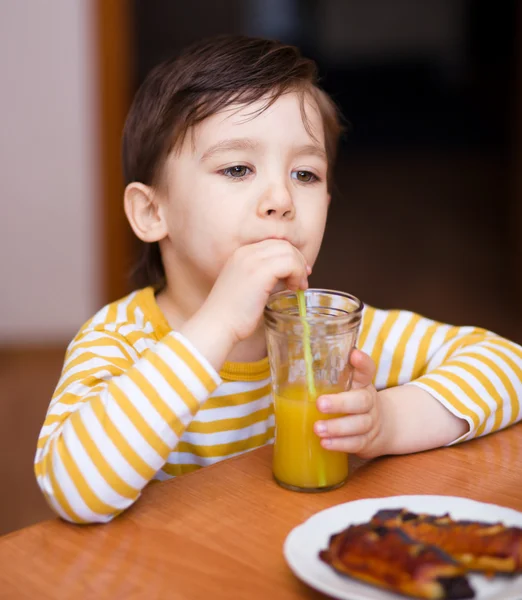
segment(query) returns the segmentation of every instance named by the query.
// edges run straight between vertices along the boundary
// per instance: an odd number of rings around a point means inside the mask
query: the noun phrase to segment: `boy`
[[[50,505],[64,518],[74,522],[107,522],[134,502],[149,481],[182,474],[272,441],[274,424],[262,315],[269,294],[277,288],[304,289],[321,245],[329,202],[328,185],[340,129],[334,104],[316,85],[315,64],[301,57],[296,49],[273,41],[236,37],[221,37],[194,45],[175,60],[162,64],[149,75],[133,102],[124,131],[123,156],[127,184],[124,200],[126,215],[136,235],[149,245],[143,266],[151,285],[99,311],[80,331],[68,348],[63,371],[41,432],[35,462],[37,480]],[[419,451],[484,435],[522,419],[522,348],[481,329],[448,327],[405,311],[382,311],[366,307],[357,350],[353,352],[354,384],[352,391],[317,399],[322,413],[341,413],[344,417],[316,422],[314,430],[326,448],[369,456]]]

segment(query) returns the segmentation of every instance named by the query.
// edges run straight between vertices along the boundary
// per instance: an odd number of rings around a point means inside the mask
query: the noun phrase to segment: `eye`
[[[312,183],[316,181],[318,181],[318,177],[312,173],[308,171],[303,170],[299,170],[292,173],[292,177],[300,182],[305,183]]]
[[[244,165],[237,165],[221,170],[222,174],[228,177],[237,179],[241,179],[243,178],[252,172],[250,168]]]

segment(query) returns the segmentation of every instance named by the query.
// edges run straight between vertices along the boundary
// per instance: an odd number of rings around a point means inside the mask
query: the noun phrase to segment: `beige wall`
[[[99,257],[96,228],[99,192],[95,151],[96,133],[93,21],[91,13],[93,4],[90,0],[0,0],[0,171],[1,193],[0,207],[0,345],[8,343],[59,343],[68,339],[98,306],[99,286],[96,273]]]

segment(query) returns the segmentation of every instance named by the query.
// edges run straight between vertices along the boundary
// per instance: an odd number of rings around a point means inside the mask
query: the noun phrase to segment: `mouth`
[[[270,236],[266,236],[258,239],[253,243],[257,243],[263,241],[272,239],[275,240],[279,240],[286,241],[293,245],[293,246],[297,246],[296,245],[289,237],[276,235],[272,235]]]

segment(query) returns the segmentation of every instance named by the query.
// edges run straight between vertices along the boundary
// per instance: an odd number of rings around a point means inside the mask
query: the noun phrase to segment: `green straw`
[[[311,348],[310,333],[310,326],[307,317],[307,311],[305,293],[301,290],[297,290],[296,294],[298,303],[299,315],[301,319],[303,327],[303,347],[305,363],[307,385],[308,391],[308,401],[315,402],[317,398],[317,393],[314,379],[313,364],[313,360]],[[319,466],[319,487],[326,487],[326,480],[325,469],[324,464]]]
[[[305,293],[301,290],[296,290],[297,297],[300,319],[301,317],[303,328],[303,345],[308,393],[310,401],[315,401],[317,397],[313,369],[313,359],[311,350],[310,333],[310,327],[307,318],[307,311]]]

